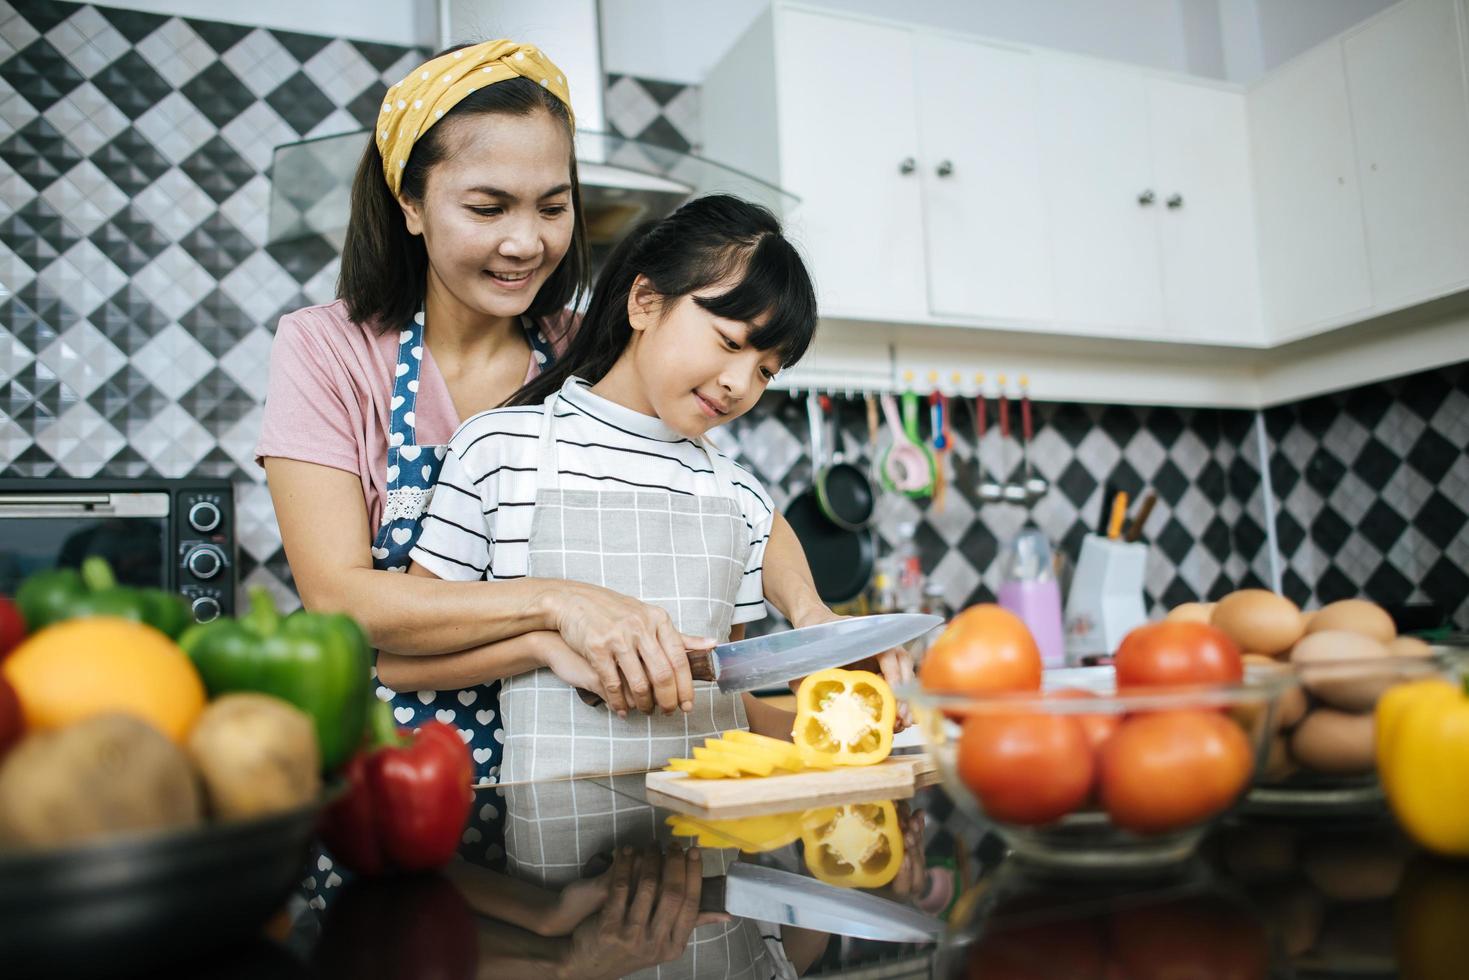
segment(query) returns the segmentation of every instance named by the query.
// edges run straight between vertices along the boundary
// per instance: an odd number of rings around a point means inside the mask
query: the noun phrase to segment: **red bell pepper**
[[[4,659],[25,638],[27,631],[26,623],[15,603],[4,596],[0,596],[0,660]]]
[[[15,690],[4,676],[0,674],[0,757],[4,754],[14,742],[18,741],[23,729],[23,721],[21,707]]]
[[[320,836],[335,860],[349,870],[366,875],[430,869],[444,865],[456,854],[473,802],[473,766],[469,749],[454,727],[432,720],[411,733],[397,728],[389,705],[374,698],[370,712],[372,742],[347,763],[344,773],[349,789],[324,813]]]

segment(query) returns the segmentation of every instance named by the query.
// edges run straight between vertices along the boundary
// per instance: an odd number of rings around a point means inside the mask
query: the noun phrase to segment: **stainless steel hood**
[[[578,127],[575,146],[585,216],[595,259],[601,256],[639,221],[665,215],[693,196],[718,192],[735,194],[764,205],[783,216],[798,199],[757,178],[694,155],[606,133],[597,0],[439,0],[439,41],[442,48],[458,40],[504,35],[546,47],[568,76]],[[339,250],[347,223],[351,180],[372,133],[368,129],[277,146],[272,164],[268,244],[315,237],[324,238]]]

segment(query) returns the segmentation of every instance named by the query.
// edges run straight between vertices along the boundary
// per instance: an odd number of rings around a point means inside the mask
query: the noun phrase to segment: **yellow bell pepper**
[[[808,811],[803,818],[802,840],[806,865],[813,875],[824,882],[842,887],[859,888],[879,888],[895,879],[904,858],[903,837],[895,806],[891,801],[875,803],[859,803]]]
[[[677,814],[670,814],[665,821],[675,836],[696,837],[698,846],[712,848],[737,848],[747,853],[762,853],[780,848],[799,838],[802,831],[801,812],[732,819],[714,820],[697,820]]]
[[[1379,699],[1375,712],[1377,761],[1380,780],[1389,803],[1402,828],[1421,845],[1444,856],[1469,857],[1469,688],[1438,678],[1415,681],[1389,689]]]
[[[870,765],[881,761],[890,755],[896,714],[896,702],[889,685],[872,672],[829,669],[814,673],[803,680],[797,692],[797,714],[792,733],[794,742],[804,763],[814,766],[829,762],[844,766]]]

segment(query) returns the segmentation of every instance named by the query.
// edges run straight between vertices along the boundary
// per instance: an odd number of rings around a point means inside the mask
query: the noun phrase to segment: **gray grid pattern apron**
[[[623,720],[604,706],[590,708],[550,670],[542,669],[504,680],[500,694],[505,740],[501,779],[505,784],[507,862],[512,875],[553,888],[577,879],[589,860],[634,836],[667,837],[652,808],[571,778],[656,769],[720,732],[748,726],[740,696],[723,694],[711,683],[695,682],[694,711],[666,716],[632,712]],[[555,412],[559,394],[546,400],[538,443],[537,491],[529,543],[530,577],[568,579],[609,588],[665,609],[680,632],[723,640],[728,635],[751,542],[728,461],[703,442],[713,470],[712,493],[562,489],[556,463]],[[683,959],[644,973],[650,977],[769,976],[773,967],[756,923],[737,920],[698,928]]]

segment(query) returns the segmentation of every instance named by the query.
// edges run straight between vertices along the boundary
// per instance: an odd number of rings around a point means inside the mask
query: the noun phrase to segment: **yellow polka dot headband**
[[[431,126],[468,95],[483,87],[515,77],[524,77],[542,85],[571,110],[569,89],[563,72],[535,47],[503,39],[481,42],[443,55],[416,68],[386,92],[376,129],[376,144],[382,157],[387,184],[395,196],[399,193],[403,172],[414,145]]]

